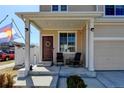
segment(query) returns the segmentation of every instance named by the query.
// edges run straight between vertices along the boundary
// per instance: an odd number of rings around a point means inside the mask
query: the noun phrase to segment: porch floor
[[[35,66],[32,71],[29,72],[30,75],[57,75],[66,77],[72,75],[77,75],[85,77],[95,77],[96,75],[96,73],[95,72],[91,72],[86,69],[82,67],[76,67],[62,66],[57,66],[43,67],[39,67]]]
[[[59,80],[63,78],[66,78],[71,75],[78,75],[85,78],[94,77],[96,76],[96,73],[94,72],[90,72],[86,69],[82,67],[77,67],[61,66],[49,66],[51,67],[45,66],[47,67],[43,66],[39,67],[40,66],[36,67],[38,66],[34,66],[32,71],[29,72],[29,76],[26,77],[26,78],[19,80],[16,78],[15,79],[16,82],[14,86],[17,87],[43,87],[41,88],[48,87],[53,87],[51,88],[60,87],[58,86],[59,84]]]

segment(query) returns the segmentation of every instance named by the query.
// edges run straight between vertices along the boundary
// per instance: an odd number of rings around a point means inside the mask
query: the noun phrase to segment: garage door
[[[95,44],[94,43],[95,47],[94,45],[95,50],[94,48],[95,58],[95,69],[98,70],[124,70],[124,41],[96,41],[94,42]]]

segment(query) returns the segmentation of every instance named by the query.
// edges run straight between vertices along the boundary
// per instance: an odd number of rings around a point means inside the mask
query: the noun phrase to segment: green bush
[[[13,78],[11,74],[1,74],[0,77],[0,88],[12,88],[14,83]]]
[[[81,78],[82,77],[80,77],[76,75],[72,75],[74,76],[69,76],[67,79],[67,87],[70,88],[86,88],[87,86]]]

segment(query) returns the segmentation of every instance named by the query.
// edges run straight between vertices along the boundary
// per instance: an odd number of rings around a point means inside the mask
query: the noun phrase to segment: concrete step
[[[31,71],[30,70],[29,75],[36,76],[42,76],[49,75],[47,76],[52,75],[58,75],[58,72],[52,72],[42,71],[44,72],[40,71]]]
[[[16,88],[36,88],[34,87],[39,88],[56,88],[57,87],[58,77],[59,76],[29,76],[23,79],[19,79],[19,80],[16,78],[13,79],[17,82],[14,84],[15,89]]]
[[[61,72],[60,71],[59,76],[63,77],[67,77],[71,75],[76,75],[86,78],[96,77],[96,72],[88,72],[76,73],[72,72],[74,73],[69,72],[63,73]]]
[[[39,67],[35,66],[34,68],[33,66],[33,70],[29,72],[29,75],[37,76],[42,75],[58,75],[60,69],[61,68],[56,66],[44,67]]]
[[[87,70],[87,69],[80,67],[75,68],[73,67],[62,67],[60,70],[59,76],[66,77],[70,76],[71,75],[78,75],[82,77],[96,77],[96,72],[92,71],[94,72],[90,71]]]
[[[37,64],[37,67],[49,67],[53,64],[52,63],[51,61],[48,61],[44,62]]]

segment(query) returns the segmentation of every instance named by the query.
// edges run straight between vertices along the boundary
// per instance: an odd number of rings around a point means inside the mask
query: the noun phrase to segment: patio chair
[[[56,62],[57,60],[57,67],[59,63],[60,63],[64,64],[64,60],[63,53],[57,53]]]
[[[80,63],[81,53],[77,52],[79,53],[76,53],[74,59],[70,60],[70,62],[69,63],[74,66],[78,65],[79,67]]]

